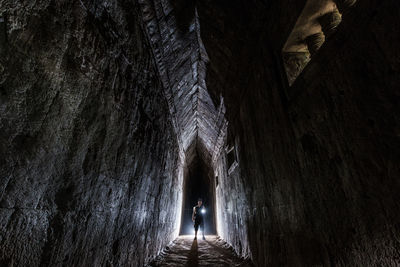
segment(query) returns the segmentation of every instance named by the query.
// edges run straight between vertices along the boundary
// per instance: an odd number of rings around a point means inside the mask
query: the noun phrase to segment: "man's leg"
[[[196,221],[194,225],[195,231],[195,235],[194,240],[198,239],[197,238],[197,234],[199,225],[198,225]]]
[[[203,236],[203,240],[205,240],[205,236],[204,231],[205,230],[204,223],[204,219],[201,223],[201,228]]]

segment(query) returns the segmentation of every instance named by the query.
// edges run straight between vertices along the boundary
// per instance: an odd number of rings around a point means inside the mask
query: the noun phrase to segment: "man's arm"
[[[192,219],[193,223],[195,219],[194,220],[195,212],[195,207],[193,207]]]

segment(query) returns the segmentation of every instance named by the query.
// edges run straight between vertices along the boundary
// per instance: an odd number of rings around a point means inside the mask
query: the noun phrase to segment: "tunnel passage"
[[[215,218],[219,236],[232,246],[239,256],[251,257],[256,266],[400,266],[400,223],[399,202],[400,115],[398,110],[400,75],[398,1],[361,0],[346,14],[329,41],[325,42],[289,88],[282,51],[307,1],[184,0],[96,1],[0,1],[0,178],[0,266],[144,266],[175,239],[182,240],[186,253],[190,254],[190,236],[179,237],[182,202],[191,209],[198,195],[190,199],[190,183],[203,178],[208,189],[204,204],[214,206],[213,180],[217,177]],[[200,261],[207,243],[216,244],[211,238],[199,241],[197,256]],[[224,134],[224,119],[229,122],[234,144]],[[341,13],[340,5],[355,0],[335,0]],[[312,47],[319,47],[321,39],[315,38]],[[197,141],[193,152],[188,146]]]
[[[186,160],[184,170],[183,193],[181,225],[180,234],[183,235],[190,235],[194,233],[193,223],[191,219],[193,208],[197,203],[198,197],[202,198],[206,211],[204,218],[205,218],[205,234],[216,234],[215,207],[215,185],[213,171],[209,160],[203,156],[197,147],[190,149],[192,150]]]

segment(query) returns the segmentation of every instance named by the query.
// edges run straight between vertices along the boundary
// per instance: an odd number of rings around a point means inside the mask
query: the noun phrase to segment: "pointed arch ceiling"
[[[164,93],[167,100],[177,138],[182,152],[186,154],[193,150],[193,144],[200,144],[202,156],[211,159],[222,146],[224,133],[226,128],[225,109],[222,101],[219,107],[215,107],[206,87],[206,65],[208,61],[208,57],[200,37],[200,28],[196,8],[184,1],[180,5],[176,4],[172,5],[169,0],[139,0],[141,8],[144,30],[148,37],[164,89]],[[182,18],[179,15],[179,8],[186,17]]]

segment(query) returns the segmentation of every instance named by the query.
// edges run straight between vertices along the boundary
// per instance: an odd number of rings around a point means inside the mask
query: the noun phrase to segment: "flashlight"
[[[205,208],[204,207],[201,211],[202,214],[205,214],[206,212]]]

